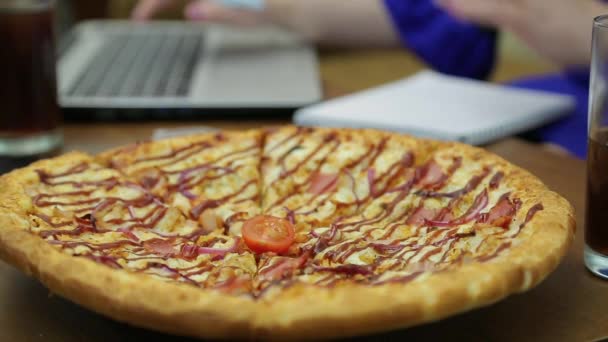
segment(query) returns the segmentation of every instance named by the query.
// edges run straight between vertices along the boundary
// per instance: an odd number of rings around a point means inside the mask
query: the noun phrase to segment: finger
[[[227,7],[213,1],[201,0],[193,2],[186,6],[184,16],[190,20],[197,21],[209,21],[248,26],[257,24],[263,20],[262,16],[259,12],[250,10]]]
[[[130,17],[134,20],[142,21],[150,18],[171,4],[173,0],[140,0],[137,4],[133,10]]]

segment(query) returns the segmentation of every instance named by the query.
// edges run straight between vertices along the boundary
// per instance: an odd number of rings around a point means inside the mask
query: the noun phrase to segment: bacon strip
[[[334,174],[316,173],[312,178],[310,182],[310,186],[308,192],[314,195],[320,195],[325,193],[332,192],[336,188],[338,179],[338,174]]]
[[[173,255],[177,252],[175,248],[173,240],[154,239],[148,240],[143,243],[144,248],[153,253],[162,257],[168,257]]]
[[[430,220],[431,220],[437,215],[438,211],[437,209],[433,209],[427,208],[422,205],[421,204],[407,220],[406,223],[407,224],[415,226],[421,226]]]
[[[199,256],[204,254],[211,255],[221,258],[230,253],[234,253],[238,252],[239,247],[240,243],[240,238],[236,237],[233,246],[226,248],[201,247],[194,245],[183,245],[179,254],[182,257],[186,259],[193,259]]]
[[[505,194],[498,202],[488,213],[480,215],[477,222],[482,223],[487,223],[493,226],[507,228],[511,222],[513,217],[519,208],[519,202],[512,202],[509,198],[509,194]]]
[[[283,279],[284,277],[292,275],[296,270],[300,268],[304,265],[308,258],[308,254],[305,254],[298,258],[282,257],[274,257],[272,261],[272,265],[261,268],[258,272],[258,277],[264,280],[269,281],[273,281]]]
[[[377,197],[377,193],[375,185],[375,170],[374,168],[370,168],[367,173],[367,177],[369,188],[369,193],[372,198],[373,198]]]
[[[452,226],[459,225],[469,222],[477,218],[481,211],[487,206],[488,202],[488,194],[486,189],[480,194],[478,195],[473,203],[466,213],[462,216],[454,220],[450,221],[443,221],[427,220],[427,224],[432,226],[443,227],[448,227]]]
[[[441,167],[434,161],[429,162],[421,171],[422,174],[416,185],[422,188],[434,186],[435,185],[444,179],[445,175]]]

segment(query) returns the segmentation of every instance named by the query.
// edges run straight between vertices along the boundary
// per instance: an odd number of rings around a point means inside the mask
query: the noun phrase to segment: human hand
[[[343,5],[345,0],[196,0],[189,2],[184,11],[185,17],[190,20],[199,21],[208,21],[242,25],[253,25],[261,23],[270,23],[284,27],[311,41],[332,46],[371,46],[375,47],[398,46],[398,37],[387,13],[382,0],[348,0],[348,6]],[[142,21],[150,18],[162,10],[175,4],[176,0],[140,0],[132,13],[132,19]]]
[[[437,4],[458,18],[484,25],[492,26],[512,32],[518,36],[541,55],[563,66],[588,64],[590,53],[592,19],[606,9],[599,2],[589,1],[559,0],[436,0]]]
[[[265,20],[264,5],[264,0],[199,0],[191,1],[184,9],[184,15],[188,20],[199,21],[206,21],[219,22],[242,25],[249,25],[256,24]],[[148,20],[156,14],[160,12],[174,4],[174,0],[139,0],[131,15],[133,20],[141,21]]]

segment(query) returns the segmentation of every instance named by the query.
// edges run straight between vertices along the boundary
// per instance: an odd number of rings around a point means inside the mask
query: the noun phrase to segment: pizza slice
[[[268,215],[286,218],[303,230],[327,225],[339,217],[354,214],[367,206],[388,189],[392,184],[397,183],[408,177],[414,165],[423,159],[431,145],[426,145],[409,138],[393,136],[376,131],[362,131],[312,128],[288,127],[269,131],[266,137],[262,163],[263,187],[262,210]]]
[[[32,200],[31,216],[33,232],[59,248],[73,255],[85,257],[115,268],[153,275],[161,279],[189,283],[200,287],[215,288],[234,293],[249,293],[252,279],[257,269],[255,257],[248,250],[242,238],[230,230],[240,230],[243,221],[258,214],[258,179],[256,150],[259,146],[255,136],[246,136],[240,142],[234,141],[227,135],[193,139],[188,146],[179,141],[170,147],[164,143],[150,143],[108,153],[96,160],[84,154],[70,154],[50,168],[43,164],[30,174],[38,180],[26,190]],[[214,151],[212,142],[222,145]],[[138,155],[138,149],[147,151]]]
[[[543,207],[540,203],[523,209],[519,196],[525,196],[517,187],[502,181],[505,176],[505,163],[485,157],[473,149],[463,150],[460,145],[448,145],[433,152],[428,160],[417,166],[405,182],[394,184],[361,212],[354,215],[339,218],[328,226],[315,228],[309,235],[310,239],[301,245],[302,250],[310,251],[311,260],[308,265],[316,271],[307,273],[304,277],[305,281],[326,285],[353,278],[374,284],[389,282],[404,282],[421,275],[429,275],[464,263],[483,262],[491,259],[510,247],[510,240],[519,234],[529,220]]]
[[[357,216],[372,207],[384,205],[384,198],[403,192],[416,176],[420,168],[437,145],[431,142],[369,130],[362,131],[314,128],[288,127],[269,131],[265,139],[265,146],[262,164],[263,186],[262,211],[270,222],[280,218],[293,226],[295,240],[286,256],[262,255],[256,285],[261,289],[267,288],[270,284],[279,282],[293,274],[302,274],[305,267],[315,255],[320,247],[310,249],[312,239],[318,238],[317,232],[330,227],[336,222]]]
[[[260,190],[260,177],[259,168],[261,155],[262,133],[254,131],[241,133],[227,132],[194,136],[135,145],[105,153],[100,157],[103,163],[118,170],[139,185],[162,199],[167,205],[179,209],[184,216],[199,223],[208,232],[218,231],[226,234],[239,235],[243,222],[259,214]]]

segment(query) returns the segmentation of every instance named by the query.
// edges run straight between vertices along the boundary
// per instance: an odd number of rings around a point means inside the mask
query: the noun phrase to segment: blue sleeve
[[[393,21],[394,25],[406,47],[437,71],[448,74],[480,79],[484,79],[488,77],[494,66],[496,49],[496,31],[487,29],[457,20],[434,5],[432,0],[384,0]]]

